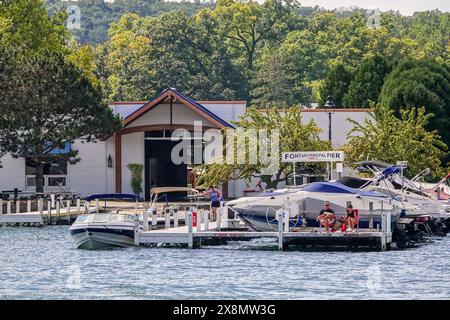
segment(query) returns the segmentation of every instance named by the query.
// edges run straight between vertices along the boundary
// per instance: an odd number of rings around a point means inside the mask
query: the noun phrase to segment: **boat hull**
[[[83,226],[79,226],[70,229],[70,233],[74,241],[77,248],[82,249],[92,250],[105,249],[117,247],[125,247],[134,245],[134,229],[127,227],[105,228]]]

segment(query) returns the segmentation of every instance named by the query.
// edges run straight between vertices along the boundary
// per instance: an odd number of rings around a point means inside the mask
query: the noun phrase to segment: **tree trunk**
[[[36,172],[35,176],[36,184],[36,193],[43,193],[44,191],[44,190],[43,171],[44,167],[42,162],[39,160],[35,160],[35,164]]]

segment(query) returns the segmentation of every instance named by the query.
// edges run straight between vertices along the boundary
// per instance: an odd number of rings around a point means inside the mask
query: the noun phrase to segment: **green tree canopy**
[[[389,64],[384,57],[376,53],[375,55],[364,58],[356,69],[352,80],[342,101],[343,105],[350,108],[361,107],[365,108],[369,107],[371,102],[378,102],[379,95],[385,79],[390,70]]]
[[[22,48],[16,52],[25,55],[38,54],[50,50],[54,50],[61,51],[66,50],[66,42],[69,34],[64,26],[64,20],[67,16],[63,13],[55,15],[49,16],[43,0],[5,0],[0,2],[0,44],[6,47],[18,47]]]
[[[202,165],[199,171],[201,174],[198,180],[198,184],[205,186],[223,183],[231,179],[243,179],[249,182],[252,177],[258,177],[267,184],[267,188],[276,188],[279,183],[287,180],[292,174],[292,165],[281,161],[281,152],[298,151],[327,150],[331,149],[330,143],[319,138],[321,130],[313,120],[306,123],[302,123],[301,109],[297,106],[291,107],[260,110],[253,108],[248,109],[239,121],[234,122],[235,126],[244,132],[248,130],[269,130],[271,134],[275,130],[279,132],[279,154],[274,155],[279,163],[279,169],[272,175],[261,175],[262,169],[267,168],[267,164],[262,163],[259,158],[257,164],[252,164],[248,163],[244,164],[220,162]],[[308,172],[323,173],[324,168],[322,164],[304,163],[306,164],[299,164],[297,173]],[[246,155],[246,159],[251,158],[249,145],[255,145],[256,141],[247,140]],[[235,135],[241,135],[242,131],[236,131]],[[258,153],[261,146],[258,144]],[[237,149],[232,151],[236,153]]]
[[[351,82],[352,76],[351,71],[341,63],[338,63],[330,68],[330,71],[327,75],[323,83],[320,88],[319,92],[320,96],[319,105],[322,106],[324,105],[326,101],[328,96],[332,96],[333,100],[337,107],[350,107],[344,104],[343,98],[346,93]]]
[[[429,121],[426,127],[430,130],[436,130],[446,144],[450,145],[450,68],[440,64],[432,60],[425,59],[417,60],[406,58],[401,61],[387,77],[382,89],[380,99],[382,104],[391,107],[399,115],[401,109],[410,109],[414,107],[420,107],[424,106],[426,111],[435,115]]]
[[[44,164],[49,163],[62,159],[73,163],[78,161],[76,149],[66,153],[55,154],[51,151],[57,148],[63,148],[68,143],[73,143],[75,139],[81,139],[87,141],[94,141],[98,137],[111,132],[120,125],[120,121],[102,101],[102,92],[80,68],[66,58],[64,54],[53,51],[49,51],[42,55],[30,57],[13,58],[9,52],[4,52],[3,56],[8,56],[8,59],[3,59],[0,68],[0,121],[0,150],[11,153],[13,157],[27,157],[35,163],[36,169],[36,192],[43,192],[43,182],[42,177]]]
[[[436,177],[443,175],[441,161],[445,155],[448,147],[441,141],[439,136],[436,131],[428,131],[426,128],[433,115],[426,112],[424,108],[418,108],[404,109],[400,110],[400,118],[396,117],[394,111],[388,107],[381,105],[377,105],[374,112],[363,123],[359,123],[353,120],[349,120],[354,126],[348,136],[348,141],[344,147],[346,154],[346,163],[351,166],[354,162],[368,160],[376,160],[394,164],[399,160],[404,161],[408,161],[408,166],[407,175],[413,176],[425,168],[431,168]]]

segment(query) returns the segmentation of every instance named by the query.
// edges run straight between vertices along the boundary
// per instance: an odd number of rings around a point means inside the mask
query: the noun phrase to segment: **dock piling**
[[[3,200],[0,196],[0,214],[3,214]]]
[[[369,229],[373,229],[373,202],[369,202]]]
[[[31,212],[31,199],[27,199],[27,212]]]
[[[170,210],[168,213],[166,210],[165,215],[165,227],[166,229],[170,228]]]
[[[67,216],[67,220],[70,226],[71,219],[71,215],[70,212],[71,214],[70,208],[71,210],[71,202],[72,201],[68,200],[66,202],[67,210],[66,208],[67,212],[66,210]]]
[[[149,229],[149,215],[153,216],[153,209],[151,206],[149,209],[144,211],[143,214],[143,229],[144,231],[148,231]]]
[[[99,213],[99,199],[95,199],[95,203],[96,213]]]
[[[7,202],[7,214],[11,214],[11,202],[9,199]]]
[[[77,216],[80,215],[81,207],[81,202],[80,198],[77,198],[76,202],[76,206]]]
[[[209,230],[209,212],[210,211],[206,210],[204,212],[205,229],[205,230]]]
[[[54,208],[55,206],[55,194],[51,194],[50,196],[51,204],[51,208]]]
[[[155,227],[157,224],[157,214],[156,210],[152,210],[151,221],[152,219],[152,227]]]
[[[278,248],[281,252],[283,249],[283,226],[285,218],[284,217],[284,211],[277,211],[276,213],[278,220]]]
[[[189,211],[186,213],[187,217],[188,235],[188,248],[192,249],[193,247],[193,220],[192,213],[193,212]]]
[[[218,212],[216,216],[217,216],[217,230],[220,231],[221,229],[222,208],[219,208]]]
[[[48,210],[47,214],[48,220],[48,224],[51,224],[51,201],[48,201],[47,212]]]
[[[42,223],[44,221],[43,218],[43,200],[44,199],[40,198],[38,200],[38,211],[42,219]]]
[[[178,226],[178,221],[179,217],[178,212],[179,211],[174,212],[174,228],[177,228]]]
[[[15,206],[16,212],[16,213],[20,213],[20,206],[21,202],[20,200],[16,200]]]
[[[56,204],[56,217],[57,215],[56,222],[58,223],[61,219],[60,209],[61,209],[60,205],[60,201],[57,201]]]

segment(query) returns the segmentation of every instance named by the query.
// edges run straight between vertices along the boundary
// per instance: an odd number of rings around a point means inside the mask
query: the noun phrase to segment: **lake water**
[[[248,243],[240,242],[218,247],[205,247],[201,249],[155,248],[134,247],[105,251],[83,251],[75,248],[66,226],[50,226],[41,228],[0,228],[0,299],[327,299],[331,298],[342,299],[437,299],[450,298],[450,237],[437,239],[432,243],[408,250],[381,252],[306,252],[298,251],[278,252],[274,241],[270,250],[264,240]]]

